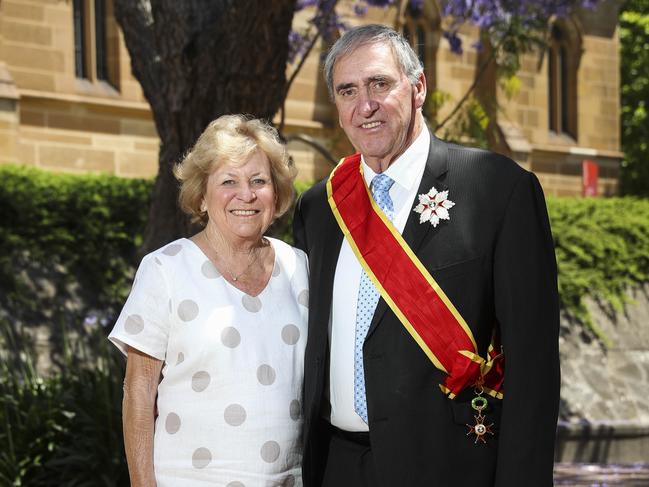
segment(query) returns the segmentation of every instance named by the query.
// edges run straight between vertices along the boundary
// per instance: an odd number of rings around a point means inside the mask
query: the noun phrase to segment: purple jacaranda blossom
[[[96,310],[90,310],[84,319],[83,324],[86,329],[89,330],[95,329],[99,324],[101,327],[105,327],[114,322],[113,316],[111,314],[104,311]]]
[[[297,0],[295,6],[295,10],[299,11],[305,8],[316,6],[318,6],[319,0]]]
[[[457,36],[457,31],[444,31],[443,34],[444,38],[448,41],[451,51],[456,54],[462,54],[463,50],[462,46],[462,42],[458,35]]]
[[[88,326],[89,327],[93,327],[97,324],[98,320],[98,316],[92,313],[85,317],[84,321],[84,325]]]
[[[354,13],[358,16],[364,16],[367,11],[368,7],[368,6],[360,2],[356,2],[353,6]]]
[[[411,12],[415,13],[419,13],[423,10],[424,0],[410,0],[409,4],[408,6]]]
[[[522,27],[526,33],[543,32],[549,24],[551,19],[565,17],[578,8],[594,9],[603,0],[441,0],[442,8],[442,16],[448,20],[443,35],[448,42],[452,52],[459,54],[463,52],[462,40],[458,34],[460,27],[465,24],[473,25],[494,39],[502,39],[512,34],[512,26],[518,26],[518,33]],[[315,13],[310,22],[327,42],[334,40],[338,34],[347,29],[347,25],[335,11],[336,0],[296,0],[296,11],[309,7],[314,7]],[[396,3],[396,0],[357,0],[353,5],[353,10],[356,16],[363,16],[369,7],[389,7]],[[290,38],[293,58],[303,51],[292,44],[305,44],[305,38],[292,32]],[[411,12],[420,12],[423,8],[423,0],[409,0],[408,7]],[[481,43],[473,47],[480,48]]]
[[[296,31],[291,30],[289,34],[289,47],[288,62],[292,63],[299,57],[303,55],[306,49],[307,44],[308,40],[304,35]]]
[[[444,0],[442,14],[450,20],[448,30],[450,35],[445,35],[453,52],[461,52],[461,46],[457,45],[458,39],[457,32],[462,24],[469,24],[475,26],[496,38],[502,38],[510,33],[511,27],[516,25],[522,26],[529,32],[544,31],[552,18],[560,18],[568,15],[577,8],[595,8],[602,0],[453,0]]]
[[[365,0],[363,1],[369,5],[369,6],[382,7],[384,8],[389,6],[395,3],[396,0]]]

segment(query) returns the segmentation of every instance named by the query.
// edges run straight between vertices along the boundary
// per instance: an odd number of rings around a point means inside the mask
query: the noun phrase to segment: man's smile
[[[371,129],[379,126],[382,125],[383,122],[379,121],[373,121],[371,122],[366,122],[362,124],[361,123],[361,128],[366,129]]]

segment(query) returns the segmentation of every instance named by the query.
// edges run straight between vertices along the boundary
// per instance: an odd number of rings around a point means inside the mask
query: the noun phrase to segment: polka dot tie
[[[357,304],[355,339],[354,372],[354,409],[366,424],[368,421],[363,358],[363,346],[379,297],[379,293],[365,272],[363,271],[361,276]],[[393,220],[393,203],[388,191],[394,182],[390,177],[384,174],[377,174],[371,182],[371,189],[374,199],[389,219]]]

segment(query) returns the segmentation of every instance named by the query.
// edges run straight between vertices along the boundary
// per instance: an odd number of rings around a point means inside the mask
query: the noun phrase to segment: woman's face
[[[243,240],[258,241],[274,219],[276,204],[276,196],[272,180],[269,160],[263,151],[258,150],[242,165],[235,165],[227,162],[222,164],[209,176],[204,197],[204,203],[209,217],[208,226],[214,225],[213,229],[229,241]]]

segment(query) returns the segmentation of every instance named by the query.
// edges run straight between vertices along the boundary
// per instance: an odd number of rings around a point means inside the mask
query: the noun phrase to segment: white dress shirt
[[[347,240],[343,239],[335,273],[329,331],[330,344],[329,399],[331,407],[331,424],[340,429],[351,431],[368,431],[368,426],[356,413],[354,407],[354,353],[357,301],[362,269]],[[394,214],[393,224],[401,234],[406,224],[422,178],[428,156],[430,143],[430,135],[427,128],[423,127],[422,131],[409,148],[387,168],[385,174],[391,177],[394,181],[389,193],[393,202]],[[376,173],[362,160],[364,178],[368,188]]]

